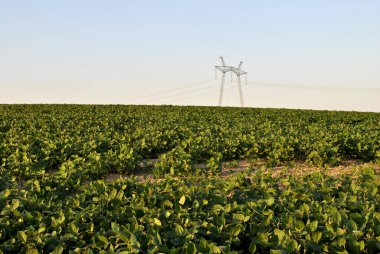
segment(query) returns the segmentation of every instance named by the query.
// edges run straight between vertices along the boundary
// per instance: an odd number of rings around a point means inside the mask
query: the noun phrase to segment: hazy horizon
[[[227,65],[237,66],[240,60],[244,61],[242,69],[248,72],[247,85],[243,82],[244,100],[247,107],[361,111],[380,112],[380,1],[329,0],[247,1],[235,1],[233,5],[226,1],[191,1],[187,2],[171,1],[66,1],[62,2],[40,1],[0,1],[0,104],[24,103],[85,104],[137,104],[218,105],[220,79],[214,80],[214,66],[219,64],[219,56],[223,55]],[[223,106],[239,106],[236,78],[232,84],[227,74]]]

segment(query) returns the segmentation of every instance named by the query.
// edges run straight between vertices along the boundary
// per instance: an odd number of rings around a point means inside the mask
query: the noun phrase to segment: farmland
[[[0,105],[0,253],[114,253],[359,253],[380,253],[380,195],[378,191],[380,178],[375,169],[380,156],[380,113],[267,109],[157,106],[33,105]],[[271,173],[272,167],[289,163],[303,163],[312,167],[329,168],[347,161],[367,162],[372,166],[358,167],[348,174],[332,177],[321,171],[295,175],[280,171],[275,178]],[[246,161],[265,161],[266,168],[252,167],[243,172],[222,178],[223,162]],[[126,176],[124,180],[108,181],[104,180],[110,173]],[[153,181],[141,181],[133,175],[152,174]]]

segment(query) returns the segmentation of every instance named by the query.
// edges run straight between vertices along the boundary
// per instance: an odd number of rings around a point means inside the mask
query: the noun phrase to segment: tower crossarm
[[[240,76],[241,75],[247,74],[248,73],[244,71],[239,68],[233,67],[232,66],[231,70],[233,73]]]
[[[229,66],[227,66],[223,65],[225,66],[216,66],[214,67],[223,73],[227,73],[225,72],[233,71],[231,70],[235,67]]]

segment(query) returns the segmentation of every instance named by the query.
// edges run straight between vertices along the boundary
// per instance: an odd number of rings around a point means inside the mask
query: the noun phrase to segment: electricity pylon
[[[225,75],[228,71],[236,75],[237,77],[238,84],[239,88],[240,102],[241,107],[244,107],[243,94],[241,82],[241,76],[247,74],[247,72],[241,70],[241,67],[243,63],[242,60],[239,64],[237,68],[232,66],[226,66],[224,60],[222,56],[220,56],[221,62],[222,65],[218,66],[215,66],[216,72],[218,70],[222,72],[221,86],[220,91],[219,101],[218,105],[222,107],[223,93],[224,91]]]

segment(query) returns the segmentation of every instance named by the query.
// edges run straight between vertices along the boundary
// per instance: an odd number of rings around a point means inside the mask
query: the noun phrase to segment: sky
[[[0,0],[0,103],[63,103],[96,104],[141,104],[218,105],[221,74],[215,79],[214,65],[220,65],[219,56],[223,55],[227,65],[238,66],[239,60],[243,61],[242,69],[247,72],[247,84],[244,76],[242,87],[245,107],[263,107],[371,111],[380,112],[380,1],[376,0],[239,0],[233,1],[195,0],[189,1],[149,0],[68,0],[62,1],[20,0]],[[223,106],[240,106],[237,80],[227,75],[223,97]]]

